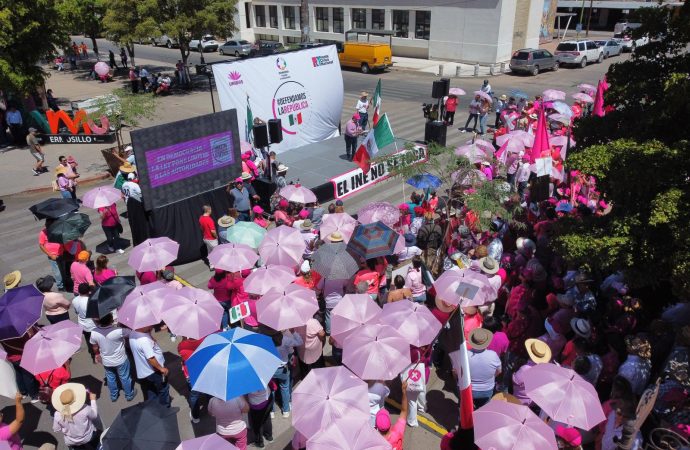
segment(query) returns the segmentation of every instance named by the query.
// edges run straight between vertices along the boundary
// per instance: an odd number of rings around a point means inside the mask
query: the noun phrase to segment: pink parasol
[[[592,114],[598,117],[602,117],[605,115],[604,106],[604,101],[603,94],[605,89],[601,80],[598,84],[595,96],[595,98],[592,110]]]
[[[518,154],[525,150],[525,146],[520,139],[511,139],[505,141],[497,151],[495,155],[496,159],[500,162],[505,165],[509,165],[507,163],[510,155]],[[512,160],[513,160],[517,157],[513,155]]]
[[[543,100],[544,102],[553,101],[559,100],[564,101],[566,97],[566,93],[562,91],[553,89],[548,89],[543,92]]]
[[[495,300],[497,295],[496,291],[490,284],[488,279],[484,274],[467,269],[456,269],[454,268],[443,273],[433,284],[437,297],[448,303],[462,307],[471,306],[480,306]]]
[[[411,346],[420,347],[430,344],[434,340],[441,329],[441,324],[425,305],[420,304],[408,301],[396,301],[398,302],[388,303],[384,305],[381,317],[381,323],[389,325],[400,332]]]
[[[553,430],[537,416],[526,406],[498,400],[493,400],[473,412],[474,431],[475,443],[478,447],[484,449],[517,450],[554,450],[558,448]]]
[[[294,284],[290,284],[283,290],[272,289],[265,293],[256,304],[256,308],[259,322],[272,328],[280,331],[305,325],[308,320],[312,318],[319,308],[315,292],[305,287]]]
[[[202,289],[191,287],[185,287],[175,291],[175,295],[165,297],[165,306],[162,310],[160,316],[172,333],[194,339],[200,339],[219,330],[223,312],[223,308],[211,293]]]
[[[6,351],[2,348],[0,348],[0,360],[5,360],[7,359],[7,355]]]
[[[174,450],[238,450],[238,447],[237,447],[215,433],[208,435],[182,441]]]
[[[380,221],[392,228],[399,221],[400,215],[399,210],[391,204],[387,202],[372,202],[359,209],[358,214],[358,221],[362,224],[368,224]]]
[[[574,427],[589,430],[606,419],[596,391],[592,385],[571,369],[566,368],[546,363],[541,363],[530,369],[529,376],[525,380],[526,394],[547,414],[554,420]]]
[[[127,263],[135,270],[139,272],[156,271],[161,270],[176,259],[179,251],[179,244],[167,237],[161,237],[157,238],[151,238],[144,241],[132,249]]]
[[[297,278],[293,270],[287,267],[278,265],[272,265],[259,268],[252,272],[244,281],[244,290],[249,293],[257,295],[263,295],[272,288],[282,290]]]
[[[20,366],[34,375],[55,369],[61,366],[80,349],[82,338],[82,331],[81,327],[73,322],[66,320],[55,324],[46,326],[40,330],[26,342],[22,355]]]
[[[313,369],[295,389],[292,393],[293,425],[305,438],[310,438],[328,426],[345,418],[355,420],[369,421],[368,389],[367,384],[341,365],[336,367],[320,368]]]
[[[466,93],[463,89],[455,87],[456,88],[450,88],[449,90],[449,94],[456,95],[465,95]]]
[[[113,204],[122,199],[122,193],[121,191],[110,186],[104,186],[100,187],[94,188],[85,193],[82,197],[82,204],[87,207],[95,209],[103,207],[108,207]]]
[[[568,142],[568,137],[564,135],[560,136],[555,136],[552,138],[550,138],[550,145],[557,147],[563,147],[560,151],[562,160],[566,160],[566,149]],[[573,148],[576,144],[575,140],[571,136],[570,141],[570,147]]]
[[[349,240],[357,224],[356,220],[346,213],[336,213],[332,214],[324,214],[321,225],[319,228],[320,235],[323,240],[327,240],[328,236],[334,232],[337,231],[341,233],[343,237],[343,242],[347,243]]]
[[[298,264],[302,259],[303,254],[306,247],[306,243],[299,230],[285,225],[281,225],[276,228],[272,229],[266,233],[263,240],[258,249],[260,255],[265,264],[284,265],[282,266],[292,267]]]
[[[402,334],[389,325],[367,324],[360,327],[347,336],[343,346],[343,364],[359,377],[365,380],[390,380],[398,376],[403,369],[410,365],[411,361],[409,344]]]
[[[121,307],[118,310],[118,321],[123,324],[132,329],[136,329],[158,324],[161,320],[161,311],[165,302],[172,296],[176,295],[177,290],[171,287],[166,286],[159,282],[136,286],[127,296]]]
[[[548,134],[548,126],[546,122],[544,109],[540,109],[538,113],[538,118],[535,133],[534,143],[531,150],[530,159],[530,163],[534,163],[535,159],[542,158],[542,152],[550,151],[550,146]]]
[[[208,256],[208,260],[215,268],[225,270],[231,272],[236,272],[253,268],[259,258],[254,249],[245,244],[233,243],[226,243],[215,247]]]
[[[589,95],[585,93],[574,93],[576,94],[572,94],[572,99],[573,98],[579,101],[587,103],[593,103],[594,99]]]
[[[596,92],[596,87],[590,84],[584,83],[577,85],[577,88],[582,90],[583,91],[592,93]]]
[[[500,136],[496,138],[497,145],[502,146],[506,142],[510,140],[516,140],[521,143],[525,146],[530,147],[532,146],[534,141],[534,137],[532,134],[522,130],[515,130],[508,133]]]
[[[566,115],[558,113],[556,113],[548,116],[549,120],[555,121],[560,123],[564,125],[569,125],[571,121],[570,117]]]
[[[307,442],[307,447],[311,450],[390,450],[391,446],[381,434],[371,426],[367,419],[356,419],[346,416],[338,419],[310,438]]]
[[[365,324],[370,324],[377,323],[378,319],[382,312],[381,308],[366,294],[346,294],[338,303],[331,313],[331,336],[339,343],[343,343],[349,334],[354,330]]]
[[[493,144],[491,142],[481,139],[476,138],[478,139],[471,140],[466,143],[469,144],[473,144],[483,149],[487,154],[491,155],[495,152],[495,148]]]
[[[244,153],[248,151],[253,152],[253,145],[245,141],[240,141],[241,152]]]
[[[451,180],[455,183],[462,186],[471,186],[477,183],[483,182],[487,180],[486,174],[479,170],[475,169],[471,169],[470,171],[457,171],[451,174]]]
[[[487,152],[486,149],[479,146],[475,144],[468,144],[456,148],[454,153],[458,156],[464,156],[473,164],[483,161],[491,161],[494,152]]]
[[[494,102],[493,101],[492,97],[488,94],[482,91],[474,91],[474,95],[477,96],[479,96],[490,103]]]
[[[313,203],[317,201],[315,194],[309,189],[298,184],[294,184],[292,185],[288,185],[280,190],[280,195],[289,201],[302,204]]]

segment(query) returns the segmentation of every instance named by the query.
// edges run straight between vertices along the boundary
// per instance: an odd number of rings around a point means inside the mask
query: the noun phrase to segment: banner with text
[[[363,172],[361,168],[357,168],[335,177],[330,180],[333,185],[335,199],[341,199],[360,191],[389,178],[392,167],[404,161],[407,164],[416,164],[427,161],[428,158],[427,147],[423,145],[416,145],[410,150],[405,149],[388,156],[378,161],[372,161],[369,171]],[[408,155],[412,152],[413,156]]]
[[[283,140],[280,144],[271,144],[271,150],[278,153],[337,136],[343,102],[343,82],[336,46],[326,46],[216,64],[212,68],[222,110],[235,108],[239,111],[251,110],[251,115],[266,122],[270,119],[278,118],[282,120]],[[247,119],[250,114],[237,114],[242,141],[250,137]]]

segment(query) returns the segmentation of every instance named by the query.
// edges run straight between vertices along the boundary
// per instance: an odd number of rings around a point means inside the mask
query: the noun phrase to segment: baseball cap
[[[380,409],[377,413],[375,417],[375,423],[376,429],[382,432],[386,432],[390,429],[391,425],[391,420],[389,412],[385,409]]]

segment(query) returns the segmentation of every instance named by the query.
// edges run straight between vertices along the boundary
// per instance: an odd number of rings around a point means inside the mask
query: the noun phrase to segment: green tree
[[[108,39],[126,48],[130,58],[131,65],[135,66],[135,55],[134,42],[147,41],[153,28],[154,19],[149,15],[146,14],[146,10],[140,2],[128,0],[107,0],[107,10],[103,20],[103,28]]]
[[[94,52],[99,60],[97,38],[103,34],[103,19],[106,12],[106,7],[105,0],[59,0],[57,7],[64,22],[68,24],[71,30],[75,32],[83,32],[91,41]]]
[[[115,130],[118,147],[121,151],[123,140],[122,133],[123,127],[138,127],[142,119],[154,119],[156,109],[158,102],[157,98],[152,94],[139,94],[135,95],[126,89],[115,89],[111,95],[103,97],[96,103],[94,112],[88,115],[95,121],[105,115],[108,119],[111,127]]]
[[[52,0],[0,0],[0,85],[3,90],[21,93],[28,93],[44,83],[47,74],[39,64],[43,59],[51,59],[55,52],[56,47],[65,47],[69,41],[67,30],[61,20]]]

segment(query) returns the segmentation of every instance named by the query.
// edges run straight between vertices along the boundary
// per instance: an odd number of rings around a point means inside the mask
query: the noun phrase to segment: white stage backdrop
[[[238,122],[242,140],[247,140],[247,105],[251,108],[252,116],[267,121],[273,118],[282,119],[283,143],[271,146],[271,150],[278,153],[337,136],[343,101],[343,81],[336,46],[326,46],[212,65],[216,85],[222,110],[237,108]]]

